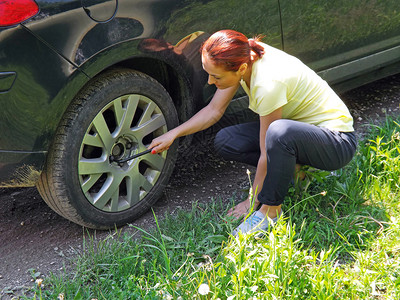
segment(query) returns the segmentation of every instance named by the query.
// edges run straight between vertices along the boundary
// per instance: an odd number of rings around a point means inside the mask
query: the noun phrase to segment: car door
[[[202,31],[208,34],[224,29],[233,29],[243,33],[248,37],[253,37],[259,35],[264,35],[263,41],[277,48],[282,49],[280,20],[278,0],[249,0],[245,1],[235,0],[205,0],[201,1],[190,1],[190,5],[185,5],[173,12],[166,25],[167,29],[163,38],[172,44],[176,44],[182,38],[194,32]],[[249,119],[251,113],[248,109],[248,100],[244,91],[240,89],[228,108],[225,114],[224,119],[232,120],[225,124],[241,122]],[[198,101],[199,104],[198,109],[207,104],[211,99],[215,91],[215,86],[208,86],[204,81],[203,96],[202,101]]]
[[[371,0],[338,1],[318,0],[310,1],[302,0],[296,1],[280,0],[284,46],[286,52],[298,57],[315,70],[337,90],[346,90],[366,82],[378,79],[390,73],[394,73],[394,70],[371,73],[372,70],[378,70],[384,67],[389,67],[400,59],[400,12],[398,0],[375,1]],[[359,76],[365,76],[361,80]]]

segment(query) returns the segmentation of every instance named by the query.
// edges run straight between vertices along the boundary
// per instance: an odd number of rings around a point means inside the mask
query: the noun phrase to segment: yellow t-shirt
[[[284,52],[263,43],[259,43],[264,47],[265,51],[263,57],[255,62],[252,67],[250,90],[242,79],[241,84],[243,88],[249,96],[249,108],[261,116],[265,116],[282,106],[282,118],[299,121],[327,128],[338,131],[347,132],[354,131],[353,124],[353,119],[347,107],[334,91],[330,88],[328,84],[313,71],[298,59]]]

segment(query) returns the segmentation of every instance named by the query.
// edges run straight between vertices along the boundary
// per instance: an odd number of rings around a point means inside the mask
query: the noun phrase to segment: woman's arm
[[[270,124],[274,121],[282,118],[282,109],[280,108],[265,116],[260,116],[260,156],[257,167],[255,176],[252,187],[254,194],[258,194],[262,189],[264,180],[267,173],[267,160],[265,143],[266,133]],[[249,197],[228,211],[228,216],[232,216],[238,218],[243,217],[247,215],[251,208],[252,200],[249,194]],[[254,207],[258,207],[259,203],[256,195],[254,198]]]
[[[282,108],[280,108],[265,116],[260,116],[260,155],[253,184],[253,192],[258,194],[262,190],[264,180],[267,173],[267,157],[265,140],[266,138],[266,133],[270,124],[274,121],[282,118]],[[255,198],[256,204],[258,204],[257,196]]]
[[[230,102],[237,90],[239,86],[234,86],[224,89],[217,89],[217,90],[209,104],[202,109],[186,122],[171,130],[161,136],[154,139],[148,148],[152,148],[154,153],[161,152],[168,149],[175,139],[187,135],[203,130],[215,124],[221,118]]]

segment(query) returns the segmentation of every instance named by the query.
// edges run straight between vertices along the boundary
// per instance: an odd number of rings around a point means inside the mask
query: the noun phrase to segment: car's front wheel
[[[167,91],[156,81],[142,73],[121,69],[108,72],[100,76],[79,94],[70,106],[59,127],[47,159],[47,163],[37,186],[40,193],[48,205],[59,214],[76,223],[93,228],[109,228],[130,222],[148,210],[159,198],[173,170],[177,151],[176,142],[171,146],[169,150],[159,154],[147,154],[131,160],[123,161],[130,157],[145,150],[153,138],[161,135],[178,124],[176,109]]]

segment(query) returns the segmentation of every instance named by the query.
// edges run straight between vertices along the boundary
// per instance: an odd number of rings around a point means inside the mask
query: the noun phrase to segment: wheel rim
[[[141,201],[151,190],[157,182],[160,176],[166,160],[166,151],[159,154],[147,154],[121,164],[109,159],[112,154],[116,159],[123,159],[138,153],[144,151],[154,138],[167,132],[167,125],[161,109],[149,98],[142,95],[132,94],[114,99],[98,113],[89,126],[84,136],[80,150],[78,166],[78,171],[81,188],[88,201],[98,209],[107,212],[118,212],[126,210]]]

